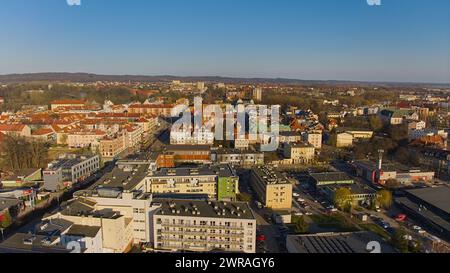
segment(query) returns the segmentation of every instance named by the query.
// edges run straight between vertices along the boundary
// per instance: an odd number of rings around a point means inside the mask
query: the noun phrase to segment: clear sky
[[[35,72],[87,72],[103,74],[127,74],[197,76],[278,77],[304,79],[434,82],[450,82],[450,0],[382,0],[382,6],[369,6],[365,0],[81,0],[81,6],[68,6],[65,0],[0,0],[0,74]]]

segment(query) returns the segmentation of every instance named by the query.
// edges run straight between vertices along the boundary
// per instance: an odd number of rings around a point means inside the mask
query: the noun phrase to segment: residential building
[[[94,147],[98,147],[101,139],[107,136],[106,132],[98,130],[76,130],[69,133],[68,132],[67,139],[67,145],[71,148],[82,148],[89,147],[93,148]]]
[[[299,132],[289,131],[279,132],[279,143],[296,143],[301,141],[302,139],[302,137],[300,133]]]
[[[199,168],[175,168],[171,169],[165,168],[156,171],[150,172],[149,176],[145,179],[146,192],[156,194],[156,193],[163,194],[173,193],[180,194],[205,194],[212,199],[217,199],[217,174],[209,167],[203,166]]]
[[[256,219],[250,207],[246,203],[234,202],[220,202],[192,200],[175,200],[161,199],[152,201],[154,205],[160,207],[153,213],[153,218],[154,246],[156,250],[165,251],[182,251],[205,252],[211,251],[252,253],[256,253]]]
[[[27,137],[31,137],[31,129],[28,125],[20,124],[0,124],[0,132],[6,135],[15,136]]]
[[[322,133],[310,132],[308,132],[303,135],[303,141],[312,145],[316,149],[321,149],[322,147],[322,142],[323,138]]]
[[[264,166],[252,168],[250,182],[257,195],[259,200],[268,208],[276,210],[291,210],[292,206],[292,200],[293,186],[289,180],[284,176],[273,168]]]
[[[55,100],[50,103],[51,105],[51,110],[53,111],[58,109],[59,108],[81,107],[83,107],[86,105],[86,101],[82,100]]]
[[[255,101],[261,101],[262,99],[262,88],[255,88],[254,87],[252,96]]]
[[[128,107],[128,112],[132,114],[148,114],[156,116],[165,117],[171,117],[171,112],[175,105],[167,105],[147,104],[133,104]]]
[[[292,159],[293,164],[308,164],[313,162],[315,157],[315,149],[313,145],[305,143],[286,143],[283,150],[283,154],[285,158]]]
[[[99,149],[100,153],[103,159],[110,160],[117,158],[122,152],[124,152],[127,147],[126,144],[128,140],[127,135],[124,133],[120,133],[113,136],[104,137],[104,138],[100,140]]]
[[[332,136],[331,142],[338,148],[343,148],[350,147],[354,144],[353,143],[354,138],[352,134],[345,132],[341,133],[337,133],[333,135]]]
[[[264,165],[264,153],[255,151],[247,150],[225,149],[219,149],[212,152],[211,156],[211,160],[216,163],[221,164],[230,164],[236,166],[246,167],[247,166]]]

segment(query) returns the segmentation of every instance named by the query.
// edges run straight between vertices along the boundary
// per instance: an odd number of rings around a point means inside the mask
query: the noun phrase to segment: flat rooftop
[[[125,191],[131,191],[147,176],[150,164],[135,163],[137,164],[121,165],[117,166],[110,172],[104,175],[100,180],[90,187],[91,190],[94,190],[99,187],[117,188],[121,189]]]
[[[0,211],[2,211],[11,207],[19,205],[22,201],[18,200],[20,199],[12,198],[8,198],[0,197]]]
[[[70,216],[91,216],[95,218],[116,219],[121,217],[120,213],[109,209],[99,210],[94,210],[95,202],[92,201],[85,198],[80,197],[69,201],[61,206],[62,210],[59,212],[63,215]]]
[[[428,188],[408,190],[406,192],[415,197],[424,201],[429,204],[442,210],[449,214],[450,214],[450,188],[443,186],[445,187],[440,187]]]
[[[69,253],[73,250],[70,250],[58,245],[59,240],[59,236],[54,236],[52,237],[40,235],[34,235],[23,233],[17,233],[8,238],[7,240],[0,244],[0,253]]]
[[[168,145],[167,147],[167,151],[203,151],[208,152],[211,150],[211,146],[207,145]]]
[[[157,215],[184,216],[195,217],[220,218],[252,220],[255,218],[248,204],[243,202],[221,202],[201,200],[166,199],[154,199],[153,203],[161,204],[161,208],[157,213]]]
[[[255,151],[247,149],[245,150],[236,149],[228,148],[230,149],[223,148],[221,148],[214,151],[213,152],[213,153],[218,154],[234,154],[232,155],[239,154],[237,155],[246,154],[264,154],[261,152]]]
[[[449,221],[434,213],[430,210],[425,210],[418,204],[410,200],[409,198],[405,197],[395,198],[395,202],[400,205],[412,211],[416,214],[421,216],[425,218],[430,222],[438,226],[446,232],[450,232],[450,223]]]
[[[340,188],[346,188],[350,190],[352,194],[374,194],[377,192],[376,191],[368,186],[356,183],[352,183],[354,184],[338,185],[328,185],[324,187],[334,190],[336,190]]]
[[[171,177],[204,176],[212,176],[217,174],[209,167],[207,166],[200,166],[202,167],[191,168],[187,167],[171,168],[162,168],[159,170],[152,173],[154,174],[148,177]]]
[[[94,226],[78,225],[74,225],[67,231],[66,235],[70,236],[85,237],[93,238],[98,234],[101,229],[101,227],[99,226]]]
[[[264,181],[268,184],[291,184],[285,176],[283,175],[278,171],[271,167],[264,166],[260,166],[252,169],[252,173],[253,171],[260,179]]]
[[[96,156],[79,156],[75,158],[66,158],[58,159],[53,162],[49,163],[51,164],[48,169],[51,170],[56,170],[60,168],[65,169],[67,169],[79,164]]]
[[[382,170],[386,172],[392,172],[396,171],[397,172],[404,173],[415,172],[420,171],[420,168],[415,168],[413,167],[411,168],[407,166],[397,163],[388,162],[384,162],[382,165]],[[356,161],[355,163],[356,165],[360,165],[368,169],[375,170],[379,169],[378,168],[378,163],[373,161],[365,160],[361,161]]]
[[[320,182],[324,182],[343,181],[353,181],[353,180],[350,176],[343,172],[328,172],[324,173],[314,173],[310,174],[311,177],[316,180]]]

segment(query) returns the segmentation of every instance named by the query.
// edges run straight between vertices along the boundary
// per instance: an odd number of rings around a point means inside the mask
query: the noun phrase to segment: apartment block
[[[156,194],[167,194],[171,193],[178,194],[206,194],[210,199],[217,199],[217,176],[215,172],[205,165],[199,168],[162,168],[149,174],[145,181],[146,187],[146,192]]]
[[[256,249],[256,220],[250,208],[247,203],[227,202],[219,202],[192,200],[170,200],[166,199],[156,200],[152,202],[159,207],[153,215],[154,246],[156,250],[163,251],[187,251],[200,252],[215,251],[226,252],[255,253]]]
[[[292,201],[293,185],[289,182],[287,178],[277,171],[270,167],[265,166],[261,166],[252,169],[251,173],[251,177],[250,181],[253,188],[257,194],[260,201],[268,208],[276,210],[290,210],[292,207]]]

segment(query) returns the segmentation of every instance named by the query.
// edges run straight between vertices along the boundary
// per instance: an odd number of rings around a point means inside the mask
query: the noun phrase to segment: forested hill
[[[135,75],[103,75],[84,73],[30,73],[26,74],[16,74],[0,75],[0,83],[13,83],[36,82],[93,82],[97,81],[138,82],[160,82],[176,80],[180,80],[190,82],[202,81],[209,82],[236,83],[251,84],[259,84],[263,83],[274,84],[305,85],[325,84],[332,85],[343,85],[354,84],[372,86],[372,85],[383,86],[416,86],[434,88],[450,88],[450,84],[417,83],[369,82],[347,81],[342,81],[332,80],[322,81],[279,78],[240,78],[213,76],[195,76],[185,77],[166,75],[157,76]]]

